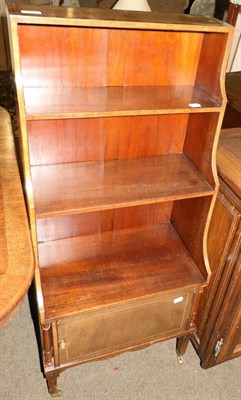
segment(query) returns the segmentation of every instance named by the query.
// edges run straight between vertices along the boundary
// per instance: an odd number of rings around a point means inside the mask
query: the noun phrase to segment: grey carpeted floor
[[[62,400],[196,400],[241,400],[241,357],[208,370],[200,369],[198,357],[190,344],[186,354],[184,366],[177,365],[175,351],[175,340],[166,342],[160,343],[140,351],[125,353],[120,356],[104,361],[90,363],[67,370],[60,375],[59,386],[63,391]],[[26,297],[19,311],[8,325],[0,330],[0,400],[39,400],[50,399],[46,387],[45,381],[41,373],[34,330],[28,303],[28,298]]]

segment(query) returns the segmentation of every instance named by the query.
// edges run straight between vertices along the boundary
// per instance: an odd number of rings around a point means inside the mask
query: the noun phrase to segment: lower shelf
[[[56,319],[81,313],[86,311],[99,309],[156,294],[204,283],[204,279],[170,222],[157,226],[135,228],[65,239],[39,244],[39,252],[40,270],[46,315],[46,319]]]

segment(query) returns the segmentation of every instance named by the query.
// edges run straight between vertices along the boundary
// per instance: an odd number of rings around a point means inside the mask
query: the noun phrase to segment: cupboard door
[[[208,348],[202,363],[202,367],[208,368],[241,355],[241,307],[240,309],[241,300],[241,233],[239,236],[239,245],[236,251],[237,255],[235,267],[221,308],[213,332]]]
[[[208,237],[208,253],[209,261],[212,273],[209,285],[204,291],[199,308],[196,323],[198,328],[197,337],[199,338],[198,342],[194,343],[200,357],[202,358],[206,350],[208,340],[213,331],[213,327],[228,283],[233,266],[233,261],[228,262],[227,263],[236,234],[240,219],[240,213],[224,195],[220,192],[219,192],[214,209],[210,225]]]
[[[168,336],[177,336],[183,334],[188,328],[188,320],[190,312],[195,296],[194,290],[183,292],[176,292],[169,295],[141,301],[115,308],[64,319],[58,321],[58,335],[60,364],[64,364],[76,360],[82,361],[109,354],[140,345],[156,341]]]

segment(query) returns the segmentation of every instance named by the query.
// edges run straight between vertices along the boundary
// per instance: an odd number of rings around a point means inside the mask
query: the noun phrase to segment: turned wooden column
[[[43,345],[44,361],[47,366],[50,366],[52,363],[53,354],[52,337],[52,333],[51,324],[46,324],[41,326],[42,330],[43,338]]]

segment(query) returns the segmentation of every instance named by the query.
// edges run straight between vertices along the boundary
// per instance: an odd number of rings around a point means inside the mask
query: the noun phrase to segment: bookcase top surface
[[[124,11],[89,8],[77,8],[44,6],[28,5],[12,3],[8,3],[8,11],[11,19],[19,23],[28,24],[59,25],[84,26],[115,28],[140,29],[166,30],[212,32],[226,32],[232,30],[233,27],[220,20],[208,17],[179,14],[175,14],[151,12]]]

